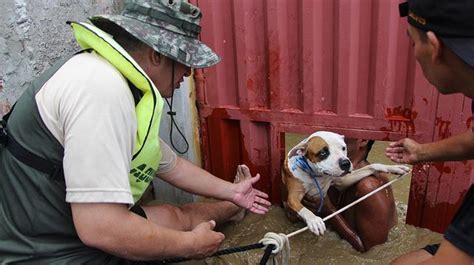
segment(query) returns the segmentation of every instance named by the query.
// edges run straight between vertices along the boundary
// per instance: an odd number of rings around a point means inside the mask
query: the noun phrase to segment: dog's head
[[[295,155],[300,155],[304,156],[313,170],[319,174],[330,176],[341,176],[351,171],[352,169],[352,164],[347,156],[347,149],[344,140],[344,136],[336,133],[323,131],[314,133],[294,147],[289,153],[287,157],[291,157]]]

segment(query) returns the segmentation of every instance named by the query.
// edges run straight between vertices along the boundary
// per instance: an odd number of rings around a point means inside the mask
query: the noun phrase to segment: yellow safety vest
[[[84,49],[93,49],[121,72],[121,74],[140,90],[143,94],[135,109],[138,125],[129,178],[132,194],[133,192],[134,203],[138,201],[154,177],[162,156],[160,147],[159,134],[159,128],[163,104],[163,99],[151,80],[141,68],[127,52],[114,40],[106,33],[93,25],[86,23],[71,22],[75,37],[80,46]]]

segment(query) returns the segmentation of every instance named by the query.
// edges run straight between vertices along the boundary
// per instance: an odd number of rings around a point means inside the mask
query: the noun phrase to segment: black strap
[[[147,219],[147,217],[146,213],[143,208],[139,205],[133,205],[130,209],[130,211],[146,219]]]
[[[0,146],[6,146],[8,140],[7,136],[6,127],[6,121],[2,119],[0,121]]]
[[[39,171],[47,174],[55,180],[63,180],[64,175],[63,170],[62,163],[55,163],[43,158],[38,156],[26,149],[14,139],[12,135],[8,134],[7,127],[7,123],[10,115],[14,109],[15,105],[14,104],[8,113],[4,115],[0,121],[0,143],[2,146],[6,146],[7,150],[18,160],[24,164]]]
[[[48,160],[40,157],[32,153],[19,144],[11,135],[7,135],[8,140],[7,145],[7,149],[16,159],[30,167],[47,174],[55,180],[63,180],[63,174],[64,176],[63,170],[62,163],[55,163]]]
[[[8,113],[5,114],[0,121],[0,146],[6,146],[7,142],[8,142],[7,131],[7,122],[9,117],[15,106],[15,104],[14,104]]]

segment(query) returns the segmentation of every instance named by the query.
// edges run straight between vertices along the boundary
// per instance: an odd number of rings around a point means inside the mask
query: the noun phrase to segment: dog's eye
[[[346,147],[342,147],[342,151],[345,151],[346,149]]]
[[[322,149],[319,153],[319,158],[322,160],[326,159],[329,155],[329,150],[326,148]]]

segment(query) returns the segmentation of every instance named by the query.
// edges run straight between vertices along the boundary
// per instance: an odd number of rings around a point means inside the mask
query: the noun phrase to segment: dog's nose
[[[345,171],[349,171],[351,166],[351,163],[349,159],[342,159],[342,157],[339,161],[339,165],[341,169]]]

